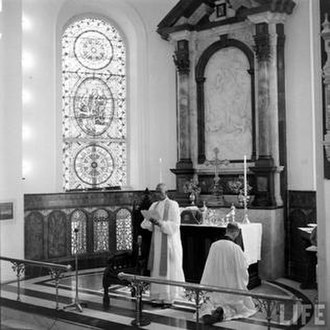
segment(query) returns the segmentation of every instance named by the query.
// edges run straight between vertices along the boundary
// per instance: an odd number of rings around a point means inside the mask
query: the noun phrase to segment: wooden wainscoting
[[[25,258],[34,260],[74,264],[74,223],[80,222],[80,226],[78,252],[80,269],[86,268],[103,267],[110,255],[125,252],[132,257],[123,261],[123,268],[131,267],[134,262],[134,250],[139,224],[134,224],[137,220],[136,213],[136,208],[144,197],[146,192],[140,191],[87,191],[83,192],[73,192],[53,194],[27,194],[24,199],[25,241]],[[25,274],[29,277],[41,275],[40,270],[27,269]]]
[[[304,281],[307,269],[306,268],[308,263],[307,256],[305,251],[307,242],[303,239],[298,227],[306,227],[308,223],[316,223],[316,191],[288,191],[288,214],[286,226],[286,231],[287,235],[286,239],[287,261],[287,274],[289,278],[302,282]]]

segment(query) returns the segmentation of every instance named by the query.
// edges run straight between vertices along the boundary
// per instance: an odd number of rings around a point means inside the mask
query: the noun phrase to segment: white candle
[[[246,155],[244,155],[244,197],[247,197],[247,168],[246,159]]]
[[[162,183],[162,160],[163,159],[159,158],[159,182]]]

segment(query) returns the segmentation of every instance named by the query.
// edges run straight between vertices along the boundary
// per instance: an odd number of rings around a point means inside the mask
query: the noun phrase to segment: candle
[[[162,183],[162,160],[163,159],[159,158],[159,182]]]
[[[246,159],[246,155],[244,155],[244,196],[246,199],[247,195],[247,168]]]

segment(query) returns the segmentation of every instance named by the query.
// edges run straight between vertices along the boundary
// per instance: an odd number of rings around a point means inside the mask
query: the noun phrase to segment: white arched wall
[[[128,144],[129,188],[134,189],[154,188],[161,176],[171,189],[175,187],[175,176],[167,169],[176,167],[176,128],[175,67],[172,61],[172,51],[170,44],[166,42],[156,33],[157,25],[177,1],[148,0],[144,1],[121,0],[50,0],[43,2],[32,0],[24,3],[23,9],[26,16],[31,18],[34,25],[34,35],[26,35],[23,42],[23,47],[34,50],[37,64],[26,77],[25,84],[33,96],[38,94],[38,99],[28,112],[24,113],[23,120],[34,136],[23,142],[23,155],[30,165],[30,171],[25,174],[24,193],[49,193],[62,191],[61,98],[61,34],[66,25],[74,19],[90,14],[105,17],[119,29],[127,43],[127,78],[128,86],[127,90],[128,128]],[[162,169],[158,162],[162,157]]]
[[[0,255],[5,257],[20,258],[24,258],[24,218],[23,207],[22,174],[22,102],[21,48],[22,35],[21,30],[21,0],[4,0],[2,3],[2,12],[0,12],[0,32],[2,35],[0,39],[0,202],[12,202],[14,209],[13,218],[6,220],[0,220]],[[0,266],[0,282],[11,280],[16,278],[15,274],[12,270],[12,264],[6,261],[1,261]]]

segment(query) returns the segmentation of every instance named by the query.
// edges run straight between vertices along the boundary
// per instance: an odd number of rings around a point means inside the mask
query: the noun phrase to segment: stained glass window
[[[120,187],[127,184],[127,144],[126,99],[126,50],[124,42],[118,30],[103,19],[85,18],[70,24],[65,30],[62,36],[62,110],[63,162],[64,190],[80,190],[92,188],[104,188],[116,186]]]
[[[116,217],[116,247],[117,251],[130,250],[132,250],[132,243],[133,239],[132,234],[132,224],[131,213],[126,209],[121,209],[117,212]]]

